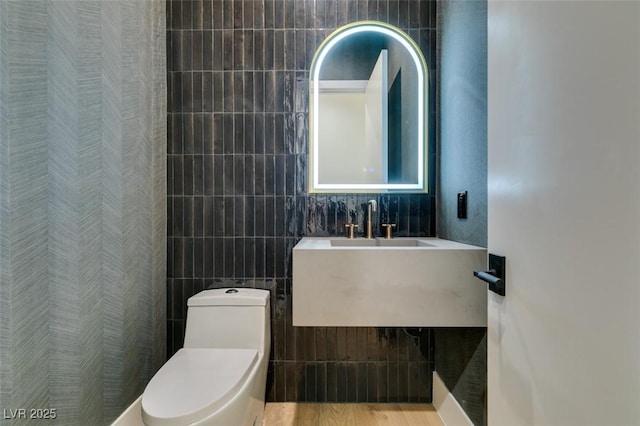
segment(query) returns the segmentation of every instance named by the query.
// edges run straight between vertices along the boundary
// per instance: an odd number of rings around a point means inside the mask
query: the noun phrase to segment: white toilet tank
[[[246,288],[206,290],[188,299],[188,305],[185,335],[184,348],[252,348],[263,354],[268,353],[270,346],[270,298],[268,290]]]

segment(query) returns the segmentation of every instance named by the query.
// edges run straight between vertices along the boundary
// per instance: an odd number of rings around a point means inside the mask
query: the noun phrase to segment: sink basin
[[[358,239],[305,237],[293,248],[293,274],[292,293],[294,326],[452,327],[485,327],[487,319],[487,286],[473,277],[473,270],[486,269],[486,249],[437,238]]]
[[[368,239],[362,238],[358,239],[338,238],[336,239],[331,239],[330,243],[332,247],[411,247],[422,246],[424,247],[433,246],[423,240],[410,238],[398,238],[388,239],[382,238]]]

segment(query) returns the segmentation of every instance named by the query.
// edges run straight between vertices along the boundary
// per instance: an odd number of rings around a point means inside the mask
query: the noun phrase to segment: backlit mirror
[[[349,24],[333,32],[319,47],[314,57],[310,72],[310,99],[309,192],[426,192],[427,115],[428,73],[424,58],[415,42],[405,33],[393,26],[381,22],[368,21]]]

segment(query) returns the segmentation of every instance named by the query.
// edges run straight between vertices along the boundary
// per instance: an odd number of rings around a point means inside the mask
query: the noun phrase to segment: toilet
[[[188,299],[188,305],[184,347],[171,357],[149,382],[142,396],[142,421],[149,426],[207,425],[224,426],[249,426],[262,425],[265,396],[267,369],[270,351],[270,307],[268,290],[255,289],[214,289],[201,292]]]

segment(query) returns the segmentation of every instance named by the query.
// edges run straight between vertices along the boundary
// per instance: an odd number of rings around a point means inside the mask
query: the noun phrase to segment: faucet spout
[[[372,212],[376,212],[377,210],[377,204],[376,200],[372,199],[367,202],[367,224],[365,238],[369,239],[373,238],[372,216]]]

